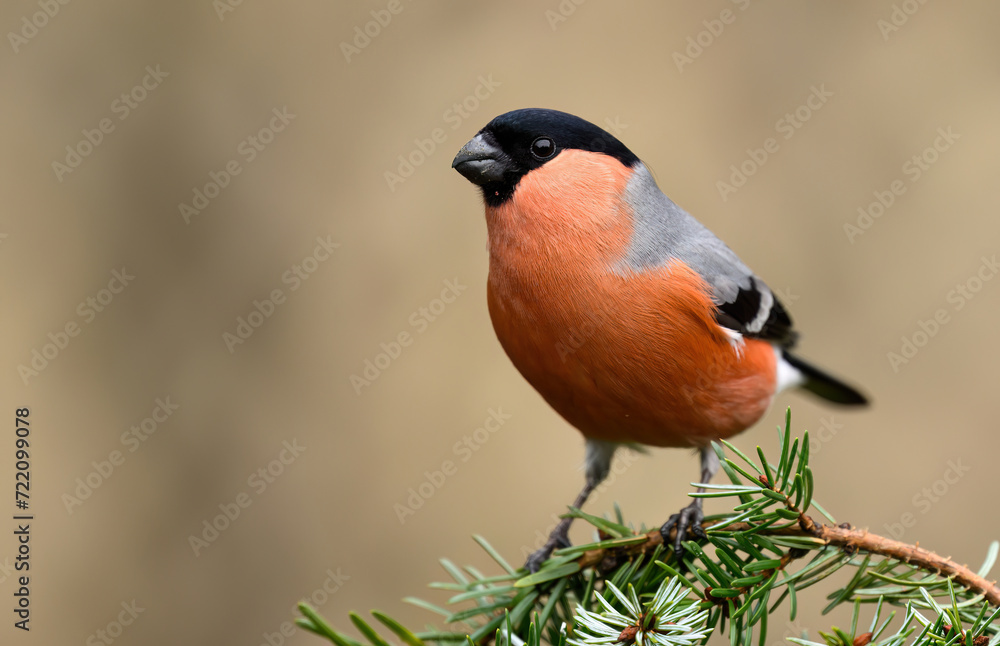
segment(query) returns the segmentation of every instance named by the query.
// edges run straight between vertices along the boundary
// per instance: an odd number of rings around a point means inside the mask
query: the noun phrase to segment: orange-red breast
[[[489,240],[488,307],[498,339],[515,366],[552,407],[586,437],[586,484],[573,506],[581,507],[594,487],[606,477],[616,447],[623,443],[701,449],[701,483],[708,482],[720,466],[708,443],[740,433],[761,418],[779,390],[797,385],[833,403],[866,404],[863,394],[789,353],[797,337],[787,312],[769,288],[723,242],[661,192],[645,164],[615,137],[583,119],[551,109],[522,109],[497,116],[457,153],[452,166],[483,191]],[[664,537],[676,526],[675,549],[679,554],[685,533],[701,533],[701,498],[664,523]],[[529,558],[527,566],[534,572],[557,546],[568,544],[569,519],[561,521],[544,547]]]

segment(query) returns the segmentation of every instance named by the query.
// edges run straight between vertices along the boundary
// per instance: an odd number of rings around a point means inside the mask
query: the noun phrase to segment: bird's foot
[[[568,536],[569,523],[565,523],[560,522],[550,535],[543,547],[531,554],[526,561],[525,566],[531,573],[537,572],[545,561],[547,561],[555,549],[567,547],[571,545]]]
[[[673,550],[677,563],[681,565],[684,552],[682,543],[692,535],[698,538],[707,540],[707,536],[701,525],[704,517],[701,499],[697,499],[679,512],[670,516],[660,529],[664,545],[670,545],[670,532],[676,528],[676,533],[673,539]]]

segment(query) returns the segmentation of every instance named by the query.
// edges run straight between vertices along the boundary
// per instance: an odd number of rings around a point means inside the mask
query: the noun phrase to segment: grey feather
[[[641,271],[666,265],[671,259],[680,260],[699,274],[712,289],[712,300],[720,308],[719,323],[736,331],[790,345],[794,340],[790,319],[767,285],[723,242],[693,217],[674,203],[660,190],[647,167],[640,162],[635,167],[622,198],[634,215],[634,228],[628,252],[617,267],[618,271]]]

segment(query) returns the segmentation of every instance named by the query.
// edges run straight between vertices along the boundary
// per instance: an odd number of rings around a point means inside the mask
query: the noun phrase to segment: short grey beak
[[[486,142],[482,134],[478,134],[462,147],[452,162],[452,167],[474,184],[481,186],[488,183],[501,180],[505,171],[504,154],[500,149]]]

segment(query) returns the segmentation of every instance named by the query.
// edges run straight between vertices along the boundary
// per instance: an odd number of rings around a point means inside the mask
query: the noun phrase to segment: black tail
[[[867,398],[859,391],[783,349],[782,353],[785,360],[791,365],[797,369],[805,376],[806,380],[802,387],[823,399],[839,404],[848,405],[865,405],[869,403]]]

